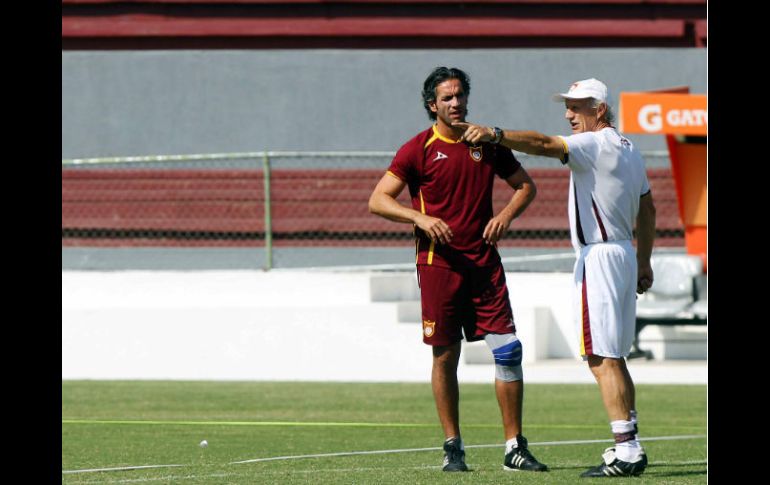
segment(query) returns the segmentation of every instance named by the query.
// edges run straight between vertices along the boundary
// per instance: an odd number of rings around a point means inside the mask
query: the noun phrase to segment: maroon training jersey
[[[493,216],[492,193],[495,174],[506,180],[521,167],[511,150],[499,145],[484,143],[477,147],[455,141],[440,135],[435,125],[411,139],[399,149],[387,172],[408,184],[413,208],[425,214],[442,219],[452,229],[453,237],[449,244],[434,243],[416,226],[417,263],[447,267],[474,267],[489,266],[500,262],[500,257],[495,247],[485,243],[482,238],[484,227]]]

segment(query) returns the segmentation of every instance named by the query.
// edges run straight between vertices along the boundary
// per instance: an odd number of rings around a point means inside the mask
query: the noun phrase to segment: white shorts
[[[635,334],[637,271],[636,252],[630,241],[615,241],[588,245],[582,248],[575,264],[574,274],[575,296],[573,304],[581,355],[585,358],[591,355],[615,358],[625,357],[629,355]]]

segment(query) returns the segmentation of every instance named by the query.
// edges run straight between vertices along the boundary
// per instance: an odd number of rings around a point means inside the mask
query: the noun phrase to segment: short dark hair
[[[457,68],[449,68],[441,66],[434,69],[424,82],[422,93],[423,103],[428,115],[431,120],[436,120],[437,116],[430,108],[430,104],[436,101],[436,87],[443,82],[449,79],[458,79],[461,83],[464,92],[466,96],[470,94],[470,78],[465,72]]]

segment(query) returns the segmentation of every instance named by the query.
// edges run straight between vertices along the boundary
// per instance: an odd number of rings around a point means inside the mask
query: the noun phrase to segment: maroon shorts
[[[468,341],[480,340],[488,333],[502,334],[515,333],[515,327],[503,268],[501,264],[488,267],[456,269],[424,265],[417,266],[421,296],[424,343],[435,346],[447,346],[463,339],[463,333]]]

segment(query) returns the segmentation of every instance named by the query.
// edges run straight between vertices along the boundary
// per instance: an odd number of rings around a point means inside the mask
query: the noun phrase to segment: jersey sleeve
[[[495,173],[503,179],[507,179],[517,171],[521,166],[520,162],[516,159],[511,150],[502,146],[498,145],[493,147],[496,151],[495,164]]]
[[[410,182],[416,179],[418,174],[418,162],[414,148],[415,144],[411,141],[402,146],[397,152],[392,161],[388,169],[388,173],[394,176],[404,182]]]
[[[592,165],[598,157],[600,150],[600,143],[597,137],[591,132],[587,132],[565,137],[560,136],[565,146],[566,152],[562,162],[573,169],[580,170],[586,169]]]

